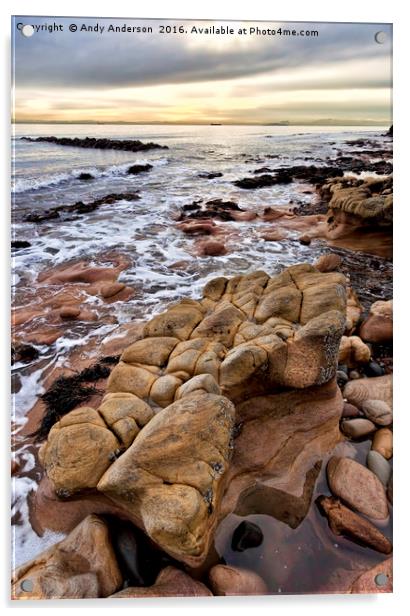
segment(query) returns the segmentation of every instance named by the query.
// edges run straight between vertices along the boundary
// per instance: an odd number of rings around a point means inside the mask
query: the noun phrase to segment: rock
[[[327,467],[327,475],[329,486],[333,494],[341,499],[359,512],[371,518],[379,520],[387,519],[389,512],[384,487],[378,478],[368,469],[355,461],[349,458],[332,457],[329,461]]]
[[[194,563],[202,558],[210,541],[209,530],[216,513],[219,509],[223,486],[223,479],[229,464],[230,452],[229,447],[235,414],[234,407],[226,398],[212,394],[190,394],[158,413],[137,436],[132,445],[101,478],[97,488],[115,502],[126,507],[127,511],[137,519],[141,519],[147,534],[171,555]]]
[[[368,521],[346,507],[337,498],[321,496],[316,503],[328,518],[329,526],[333,533],[346,536],[354,541],[372,548],[377,551],[386,554],[390,554],[393,548],[391,542],[380,532],[378,528]]]
[[[299,237],[299,243],[303,245],[310,245],[312,240],[312,239],[309,235],[305,234]]]
[[[370,436],[376,430],[376,426],[372,422],[367,419],[358,418],[356,419],[344,420],[341,424],[341,429],[345,435],[353,439],[358,439]]]
[[[127,171],[127,174],[135,175],[152,170],[153,166],[150,164],[137,164],[130,166]]]
[[[388,461],[378,452],[374,450],[370,450],[367,456],[367,465],[370,470],[375,474],[386,487],[389,481],[391,474],[391,467]]]
[[[360,320],[363,309],[358,299],[356,294],[350,285],[347,289],[347,295],[346,318],[346,324],[345,333],[349,336],[353,332],[357,325]],[[345,261],[347,258],[345,255]]]
[[[352,370],[350,371],[349,372],[349,380],[355,380],[361,378],[360,373],[356,370]]]
[[[376,451],[388,460],[392,458],[393,452],[393,434],[391,430],[387,428],[384,428],[377,430],[373,437],[372,446],[372,450]]]
[[[367,400],[381,400],[385,402],[392,408],[393,380],[392,374],[371,378],[364,378],[351,381],[344,388],[343,394],[347,401],[361,409],[363,403]]]
[[[47,440],[39,450],[39,458],[53,484],[57,494],[63,497],[68,497],[75,493],[96,487],[101,476],[111,463],[110,455],[119,448],[120,444],[97,411],[93,408],[83,407],[72,411],[66,415],[51,428]],[[98,442],[98,448],[94,444]]]
[[[244,520],[235,529],[232,538],[231,545],[232,551],[242,552],[250,548],[258,547],[263,541],[263,533],[259,526],[254,523]]]
[[[385,560],[358,576],[351,586],[350,592],[354,594],[357,593],[388,593],[393,592],[393,559],[390,558]],[[378,580],[380,584],[376,584]]]
[[[89,137],[81,138],[58,137],[52,136],[41,136],[39,137],[21,137],[22,140],[34,142],[41,142],[52,143],[58,145],[97,149],[110,149],[134,152],[145,151],[151,149],[168,149],[168,146],[163,146],[153,143],[144,143],[139,140],[126,140],[102,138],[93,138]]]
[[[66,320],[72,320],[77,319],[81,312],[81,309],[75,306],[63,306],[59,312],[61,319]]]
[[[225,245],[222,242],[210,240],[202,244],[201,249],[201,253],[206,256],[220,256],[226,254],[227,252]]]
[[[343,170],[339,168],[327,166],[319,167],[312,165],[298,165],[287,168],[281,168],[275,171],[275,175],[264,174],[245,178],[233,182],[235,186],[245,189],[254,189],[266,187],[278,184],[287,184],[295,180],[304,180],[314,184],[321,184],[325,182],[327,178],[331,178],[339,176],[343,176]]]
[[[106,597],[118,590],[122,583],[122,579],[109,538],[108,528],[103,520],[94,515],[90,515],[83,520],[64,540],[54,545],[32,560],[19,567],[14,573],[12,579],[12,599],[65,599]]]
[[[166,597],[179,597],[184,596],[188,597],[197,596],[212,596],[211,592],[205,585],[198,581],[193,579],[188,575],[182,571],[171,566],[168,566],[160,572],[154,585],[149,587],[128,587],[112,595],[111,598],[119,599],[123,598]]]
[[[219,172],[212,172],[208,173],[201,173],[197,176],[204,179],[211,179],[218,178],[223,176],[223,173]]]
[[[263,579],[253,571],[236,567],[224,565],[216,565],[209,571],[209,582],[214,594],[218,596],[232,596],[241,595],[245,596],[252,595],[261,595],[268,594],[269,590]]]
[[[31,243],[27,241],[23,240],[12,240],[11,243],[11,249],[14,250],[22,249],[27,248],[31,246]]]
[[[85,172],[81,172],[76,178],[82,181],[87,181],[95,179],[93,175],[91,173]]]
[[[371,377],[378,377],[383,376],[385,372],[383,367],[378,364],[377,362],[373,361],[371,361],[368,365],[364,366],[363,370],[366,376]]]
[[[268,231],[261,233],[261,237],[266,241],[280,241],[284,240],[287,236],[285,232],[281,230],[270,230],[272,231]]]
[[[326,254],[318,258],[314,265],[320,272],[330,272],[334,271],[339,268],[342,263],[342,258],[338,255],[334,253]]]
[[[364,340],[373,343],[387,343],[391,341],[393,336],[393,300],[387,301],[377,301],[371,306],[368,318],[363,322],[360,328],[360,337]]]
[[[39,351],[33,346],[29,344],[21,343],[13,343],[11,349],[11,363],[13,364],[19,362],[31,362],[39,357]]]
[[[393,420],[393,415],[391,409],[387,403],[381,400],[365,400],[362,404],[362,410],[368,419],[369,419],[374,423],[381,426],[388,426],[392,424]]]
[[[339,349],[339,363],[346,364],[348,368],[353,368],[361,364],[368,364],[371,358],[370,348],[357,336],[342,336]]]
[[[116,282],[115,283],[103,285],[101,288],[101,295],[104,299],[112,297],[122,291],[126,286],[124,283]]]
[[[112,371],[107,384],[107,393],[98,409],[78,409],[66,415],[54,426],[39,453],[47,475],[60,495],[94,494],[98,474],[97,489],[121,511],[121,515],[143,530],[164,552],[193,568],[205,563],[217,524],[230,512],[244,517],[253,513],[271,514],[295,529],[307,514],[323,456],[333,449],[340,440],[339,423],[343,401],[335,380],[339,343],[345,327],[346,278],[338,272],[321,273],[308,264],[299,264],[271,277],[260,271],[229,279],[222,277],[208,281],[200,300],[183,299],[143,325]],[[101,446],[95,449],[96,438]]]
[[[360,412],[358,408],[353,405],[345,402],[343,405],[343,408],[342,417],[347,418],[355,418],[360,416]]]
[[[348,380],[348,375],[342,370],[337,370],[336,374],[336,378],[338,383],[340,387],[343,387],[344,385]]]

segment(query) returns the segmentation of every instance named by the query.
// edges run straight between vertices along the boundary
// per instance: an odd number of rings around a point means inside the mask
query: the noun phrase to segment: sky
[[[265,124],[283,122],[294,124],[363,124],[387,125],[391,123],[391,79],[392,27],[388,24],[356,24],[193,21],[41,17],[17,17],[12,20],[14,120],[18,122],[92,122],[221,124]],[[305,36],[249,34],[252,27],[260,30],[305,30]],[[234,28],[234,34],[212,34],[191,32],[194,28],[222,27]],[[109,26],[120,27],[124,26],[152,28],[152,32],[108,32]],[[16,24],[31,24],[37,28],[32,37],[24,37]],[[159,32],[161,25],[185,29],[183,33]],[[387,40],[381,45],[374,39],[377,32],[384,32]],[[306,36],[306,30],[316,31],[318,35]],[[69,30],[70,23],[78,27],[75,33]],[[81,31],[82,26],[97,31]],[[53,31],[39,27],[48,25]]]

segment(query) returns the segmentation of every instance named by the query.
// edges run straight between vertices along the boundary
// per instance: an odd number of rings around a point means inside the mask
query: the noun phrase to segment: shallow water
[[[182,206],[195,200],[219,198],[236,201],[243,210],[258,210],[267,206],[290,206],[309,202],[314,196],[302,192],[304,185],[295,183],[254,190],[236,188],[232,182],[263,166],[272,168],[302,164],[328,164],[348,140],[365,137],[377,140],[382,147],[386,139],[380,136],[384,129],[338,127],[180,126],[152,126],[16,125],[13,143],[13,239],[30,241],[31,247],[16,251],[13,256],[13,307],[27,306],[38,273],[57,265],[82,259],[102,265],[106,256],[114,252],[126,256],[131,265],[119,275],[119,280],[135,289],[135,297],[107,305],[98,297],[89,297],[86,304],[100,315],[97,322],[73,323],[52,346],[38,346],[39,358],[29,364],[14,364],[13,371],[16,387],[13,401],[14,455],[25,463],[13,486],[15,563],[22,563],[58,539],[51,533],[39,539],[32,529],[28,517],[27,495],[37,487],[38,479],[34,454],[27,439],[17,435],[28,412],[44,389],[44,376],[51,367],[63,366],[71,351],[84,346],[94,355],[99,343],[117,327],[105,320],[114,314],[118,324],[145,318],[164,309],[169,303],[183,297],[198,297],[206,281],[217,276],[230,276],[258,269],[273,274],[288,265],[307,260],[311,262],[326,249],[321,243],[303,247],[293,236],[279,242],[265,242],[258,234],[267,224],[259,221],[219,223],[232,232],[227,240],[228,254],[220,257],[193,257],[194,240],[175,228],[175,218]],[[217,541],[241,520],[238,516],[228,516],[218,532],[216,548],[228,562],[262,571],[272,592],[303,592],[319,586],[317,576],[336,562],[348,561],[350,557],[372,561],[369,551],[333,537],[326,529],[327,523],[312,506],[308,517],[295,532],[270,516],[250,516],[263,528],[266,540],[259,548],[237,555]],[[169,150],[154,150],[137,154],[119,151],[93,150],[22,141],[19,137],[40,135],[80,136],[139,139],[169,146]],[[86,203],[108,194],[139,191],[140,200],[117,202],[71,220],[52,220],[38,224],[23,222],[25,214],[60,205],[69,205],[81,200]],[[153,164],[152,171],[135,176],[127,174],[128,166],[135,164]],[[222,172],[223,177],[210,180],[197,177],[204,172]],[[80,181],[77,176],[85,171],[95,175],[93,181]],[[325,490],[322,478],[317,485]]]

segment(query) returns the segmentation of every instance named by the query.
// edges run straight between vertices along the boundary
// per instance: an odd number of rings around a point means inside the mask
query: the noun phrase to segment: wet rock
[[[367,516],[379,520],[383,520],[387,518],[389,513],[385,491],[383,485],[377,477],[368,469],[355,461],[349,458],[332,457],[329,461],[327,467],[327,475],[329,486],[333,494],[353,508]]]
[[[340,387],[343,387],[344,385],[348,380],[348,375],[342,370],[337,370],[336,374],[336,378],[338,383]]]
[[[349,371],[349,380],[355,380],[361,378],[361,377],[360,373],[356,370],[353,370]]]
[[[387,497],[391,505],[393,504],[393,473],[391,473],[390,478],[388,482],[387,489],[386,494],[387,492]]]
[[[214,222],[210,220],[208,221],[200,222],[193,220],[188,220],[183,222],[179,223],[178,228],[184,233],[188,235],[212,235],[217,232],[217,228]]]
[[[136,587],[131,586],[111,595],[111,598],[119,599],[123,598],[166,597],[179,597],[184,596],[188,597],[197,596],[212,596],[211,591],[202,583],[193,579],[188,575],[182,571],[171,566],[168,566],[160,572],[154,585],[147,587]]]
[[[101,296],[106,299],[114,296],[121,292],[122,290],[126,288],[126,286],[124,283],[116,282],[115,283],[104,285],[101,288]]]
[[[209,571],[209,582],[214,594],[218,596],[255,595],[261,595],[268,594],[268,587],[262,578],[253,571],[236,567],[224,565],[216,565]]]
[[[370,360],[371,356],[370,350],[366,344],[357,336],[342,336],[339,349],[339,363],[345,364],[348,368],[352,368],[362,364],[368,364]]]
[[[223,176],[223,173],[219,172],[212,172],[208,173],[201,173],[197,176],[204,179],[211,179],[218,178]]]
[[[353,405],[346,402],[343,404],[343,408],[342,417],[347,418],[355,418],[360,416],[360,412],[358,408]]]
[[[91,173],[85,172],[81,172],[77,177],[79,180],[84,181],[89,181],[95,179],[93,175]]]
[[[349,437],[353,439],[358,439],[367,437],[373,433],[376,429],[376,426],[372,422],[367,419],[359,418],[355,419],[345,420],[341,423],[341,429],[344,434]]]
[[[329,178],[343,176],[343,170],[338,167],[333,167],[327,166],[321,167],[301,165],[287,168],[283,168],[276,170],[275,175],[263,174],[256,177],[248,177],[234,182],[234,185],[244,189],[254,189],[261,188],[278,184],[287,184],[296,180],[303,180],[315,184],[322,184]]]
[[[213,241],[209,240],[211,241],[204,242],[201,247],[201,253],[205,256],[221,256],[226,254],[227,252],[225,245],[221,242],[217,241]]]
[[[392,544],[383,534],[379,529],[367,520],[363,518],[346,507],[336,498],[323,496],[318,499],[317,503],[320,509],[324,512],[328,519],[330,529],[337,535],[343,535],[354,541],[372,548],[377,551],[389,555],[392,551]]]
[[[310,245],[312,240],[312,239],[309,235],[305,234],[299,237],[299,243],[303,245]]]
[[[375,474],[386,487],[390,478],[391,474],[391,467],[388,461],[378,452],[374,450],[370,450],[367,456],[367,465],[370,470]]]
[[[389,558],[373,567],[367,571],[358,576],[351,586],[350,591],[352,593],[389,593],[393,592],[393,559]],[[376,584],[378,580],[380,584]]]
[[[363,403],[368,400],[381,400],[385,402],[392,408],[393,380],[392,374],[371,378],[363,378],[352,381],[346,384],[343,394],[347,401],[353,404],[359,408],[361,408]]]
[[[380,400],[367,400],[362,403],[362,410],[367,418],[371,420],[374,423],[381,426],[389,426],[393,421],[393,416],[392,411],[388,404]]]
[[[59,314],[62,320],[74,320],[78,318],[81,312],[81,309],[75,306],[63,306],[60,310]]]
[[[27,241],[23,240],[15,240],[11,241],[11,249],[14,250],[22,249],[27,248],[31,246],[31,243]]]
[[[141,198],[137,192],[131,193],[112,193],[88,203],[84,203],[80,201],[72,205],[65,205],[59,206],[40,212],[33,212],[24,217],[25,222],[39,223],[58,218],[65,218],[72,219],[72,215],[83,214],[89,213],[97,210],[100,206],[108,204],[113,204],[118,201],[133,201]]]
[[[122,579],[109,538],[108,528],[103,520],[92,514],[86,518],[62,541],[54,545],[31,561],[24,564],[14,572],[12,580],[12,598],[17,599],[65,599],[106,597],[118,590],[122,583]]]
[[[387,301],[378,301],[372,304],[368,317],[362,324],[360,328],[360,337],[364,340],[373,343],[386,343],[391,341],[393,336],[393,300]]]
[[[371,361],[370,363],[365,366],[364,366],[363,370],[367,377],[378,377],[383,376],[385,372],[383,367],[375,361]]]
[[[168,146],[162,146],[151,142],[147,143],[144,143],[139,140],[119,140],[104,138],[93,138],[89,137],[81,138],[58,137],[52,136],[41,136],[39,137],[21,137],[22,140],[33,142],[44,142],[58,145],[97,149],[110,149],[134,152],[145,151],[151,149],[168,149]]]
[[[285,239],[287,234],[282,231],[278,230],[271,230],[273,231],[268,231],[261,233],[261,237],[266,241],[281,241]]]
[[[241,209],[235,201],[225,201],[222,199],[218,198],[208,201],[204,204],[202,200],[193,202],[185,205],[181,208],[181,213],[178,220],[183,221],[195,219],[196,220],[218,220],[224,222],[248,219],[248,214],[252,214],[253,218],[257,216],[256,215]]]
[[[146,163],[148,164],[136,164],[129,167],[127,171],[127,174],[132,175],[137,175],[144,172],[147,172],[153,169],[153,165]]]
[[[250,548],[258,547],[263,541],[263,533],[259,526],[254,523],[245,520],[236,527],[232,536],[231,547],[233,551],[242,552]]]
[[[19,343],[14,343],[11,348],[11,363],[13,364],[19,362],[31,362],[39,357],[39,351],[33,346],[29,344]]]
[[[373,450],[379,453],[387,460],[391,459],[393,452],[393,435],[392,431],[387,428],[383,428],[378,430],[374,435],[372,443],[372,450]]]
[[[339,268],[342,262],[342,258],[338,255],[333,253],[323,255],[314,263],[314,267],[321,272],[330,272],[334,271]]]

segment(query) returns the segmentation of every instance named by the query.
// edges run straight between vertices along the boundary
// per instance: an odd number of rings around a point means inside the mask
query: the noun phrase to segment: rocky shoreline
[[[377,143],[365,141],[347,144],[360,149],[329,163],[329,167],[290,167],[270,175],[268,167],[236,184],[246,190],[283,182],[301,181],[316,196],[310,203],[250,210],[231,200],[202,198],[178,207],[171,223],[197,258],[225,257],[236,240],[236,228],[256,221],[265,242],[291,241],[324,247],[320,258],[288,267],[274,275],[261,271],[209,280],[198,299],[181,299],[148,320],[125,323],[90,353],[74,349],[66,366],[50,366],[44,391],[16,438],[27,441],[38,459],[39,489],[30,496],[30,521],[39,536],[48,529],[68,536],[13,572],[13,599],[50,598],[198,596],[271,594],[278,585],[291,588],[292,573],[301,572],[310,549],[293,551],[290,539],[285,569],[275,564],[273,581],[250,557],[258,549],[270,559],[272,540],[259,518],[266,515],[281,524],[282,533],[298,533],[309,522],[326,547],[342,542],[344,553],[339,569],[331,569],[307,592],[392,592],[391,525],[393,492],[392,329],[392,185],[389,149],[378,150],[382,165],[373,161]],[[51,346],[72,325],[89,322],[116,323],[111,304],[126,301],[137,291],[117,279],[130,266],[126,256],[113,252],[92,259],[62,264],[40,274],[33,284],[32,295],[14,314],[13,361],[23,365],[38,357],[39,345]],[[33,223],[79,215],[122,200],[138,199],[139,193],[114,193],[93,201],[33,213]],[[344,166],[359,173],[364,167],[384,176],[365,178],[344,175]],[[87,305],[90,297],[98,297],[98,314]],[[151,165],[136,165],[131,174],[150,171]],[[21,461],[14,459],[12,474],[19,475]],[[15,239],[14,251],[25,250],[26,244]],[[242,562],[226,555],[242,554]],[[37,139],[59,143],[54,137]]]
[[[59,137],[51,136],[42,136],[38,137],[22,137],[23,140],[33,142],[41,142],[54,144],[63,146],[67,146],[85,148],[109,150],[117,150],[133,152],[147,151],[153,149],[168,149],[168,147],[151,142],[145,143],[139,140],[119,140],[104,138],[90,138],[92,137],[80,138]]]

